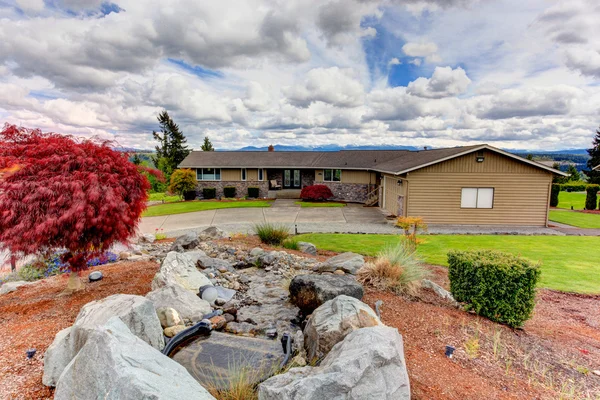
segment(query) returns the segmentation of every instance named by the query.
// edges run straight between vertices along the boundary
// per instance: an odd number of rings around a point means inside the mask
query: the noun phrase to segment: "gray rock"
[[[192,231],[178,237],[173,244],[170,251],[184,252],[185,250],[189,250],[194,248],[198,246],[199,242],[198,234]]]
[[[261,254],[258,258],[260,265],[264,267],[267,266],[274,264],[279,258],[279,253],[275,251],[271,251],[271,252]]]
[[[210,304],[206,301],[200,298],[192,292],[183,288],[179,284],[170,285],[154,290],[146,295],[146,298],[149,299],[157,310],[164,307],[172,308],[177,311],[181,318],[190,320],[195,323],[202,320],[202,316],[212,311]]]
[[[184,367],[164,355],[131,333],[125,324],[117,318],[111,318],[105,326],[97,329],[66,368],[59,381],[54,396],[55,400],[80,399],[104,399],[108,400],[129,399],[192,399],[205,400],[214,399],[187,371]]]
[[[196,268],[196,264],[200,256],[195,251],[191,254],[174,252],[169,252],[163,261],[159,270],[152,281],[152,289],[155,290],[165,286],[177,284],[188,290],[196,293],[201,286],[208,285],[212,285],[209,279],[201,272]]]
[[[156,239],[156,236],[151,234],[141,234],[138,239],[138,243],[154,243]]]
[[[289,286],[290,301],[301,309],[304,315],[308,315],[327,301],[342,295],[350,296],[360,300],[364,293],[362,285],[356,281],[355,277],[348,275],[314,275],[298,275],[293,278]]]
[[[184,324],[179,314],[175,309],[168,307],[159,307],[156,311],[160,321],[163,328],[168,328],[174,326]]]
[[[90,334],[103,325],[112,317],[117,316],[128,326],[132,333],[160,351],[164,346],[163,329],[152,302],[144,297],[132,295],[119,294],[110,296],[104,299],[88,303],[81,310],[74,324],[69,331],[64,330],[58,333],[53,342],[44,355],[44,366],[43,383],[47,386],[54,386],[66,366],[86,343]]]
[[[459,303],[455,300],[451,293],[432,281],[427,279],[422,279],[422,286],[431,289],[441,298],[446,300],[456,307],[459,307]]]
[[[254,248],[250,251],[250,256],[255,257],[262,255],[265,251],[261,248],[258,247]]]
[[[307,242],[303,242],[301,241],[297,243],[300,250],[304,253],[312,255],[317,255],[317,249],[315,245],[311,243]]]
[[[88,279],[91,282],[95,282],[103,279],[103,275],[102,271],[94,271],[89,274]]]
[[[11,282],[7,282],[0,286],[0,295],[10,293],[15,291],[20,287],[32,284],[35,282],[19,281],[13,281]]]
[[[341,295],[332,300],[328,301],[314,311],[309,319],[304,331],[304,342],[308,360],[319,359],[325,356],[336,344],[340,342],[351,332],[357,329],[368,327],[383,325],[373,310],[364,303],[352,297]]]
[[[236,293],[236,290],[225,288],[221,286],[216,286],[217,291],[219,298],[223,300],[223,305],[232,299]]]
[[[214,240],[228,238],[229,236],[222,230],[214,226],[211,226],[200,232],[198,236],[200,240]]]
[[[366,399],[389,400],[410,400],[410,386],[404,357],[402,337],[395,328],[379,326],[368,328],[358,329],[347,336],[344,341],[336,345],[318,367],[293,368],[289,372],[272,377],[259,385],[259,400],[362,400]]]
[[[215,269],[221,272],[230,271],[234,271],[233,265],[227,261],[222,259],[207,257],[200,257],[197,262],[198,266],[204,269]]]
[[[348,252],[346,252],[330,258],[324,262],[316,266],[315,269],[320,272],[333,272],[338,269],[340,269],[347,273],[352,274],[356,274],[359,269],[365,264],[364,257],[359,254]]]

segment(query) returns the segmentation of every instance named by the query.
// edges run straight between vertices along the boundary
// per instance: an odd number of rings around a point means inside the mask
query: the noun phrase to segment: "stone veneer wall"
[[[202,192],[204,188],[216,188],[216,198],[224,197],[223,188],[231,186],[236,188],[236,197],[241,198],[248,195],[248,187],[259,187],[259,197],[262,198],[267,197],[268,191],[268,181],[198,181],[198,196],[202,199]]]
[[[329,187],[334,195],[334,200],[338,200],[352,202],[357,202],[362,203],[366,202],[369,191],[369,185],[367,184],[348,183],[334,182],[318,182],[318,184],[322,184]]]

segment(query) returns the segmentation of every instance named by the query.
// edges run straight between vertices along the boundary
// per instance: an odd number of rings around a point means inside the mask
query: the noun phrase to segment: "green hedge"
[[[206,199],[212,199],[216,198],[216,188],[203,188],[202,193],[203,191],[203,198]]]
[[[595,210],[597,206],[598,202],[597,197],[597,193],[600,189],[600,185],[595,184],[591,184],[587,186],[586,191],[587,192],[586,196],[585,209],[588,210]]]
[[[553,207],[557,207],[559,203],[559,194],[561,190],[561,185],[559,184],[552,184],[551,194],[550,201],[550,206]]]
[[[527,260],[510,254],[489,250],[480,250],[476,251],[452,251],[448,253],[449,275],[451,292],[457,301],[466,303],[468,309],[474,310],[478,314],[498,322],[514,327],[518,327],[531,317],[535,304],[535,289],[540,273],[539,266],[533,264]]]
[[[234,198],[236,194],[236,188],[231,186],[227,186],[229,187],[224,187],[223,192],[224,190],[224,197],[229,198]]]
[[[578,192],[586,191],[586,187],[589,185],[585,182],[572,182],[568,183],[560,184],[561,190],[561,191]]]
[[[248,197],[251,198],[258,198],[259,196],[260,191],[259,187],[248,187]]]

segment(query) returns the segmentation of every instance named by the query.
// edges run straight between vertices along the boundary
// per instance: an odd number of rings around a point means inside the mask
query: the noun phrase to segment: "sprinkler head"
[[[454,350],[455,352],[455,347],[448,345],[445,348],[445,354],[448,358],[452,358],[453,356]]]

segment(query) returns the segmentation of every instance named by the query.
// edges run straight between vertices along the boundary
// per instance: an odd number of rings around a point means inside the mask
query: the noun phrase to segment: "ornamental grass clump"
[[[452,251],[448,253],[450,287],[452,294],[457,301],[466,303],[467,308],[493,321],[505,324],[511,327],[519,327],[531,317],[535,304],[536,285],[540,275],[540,266],[515,255],[489,250],[479,250],[477,251]]]
[[[413,245],[403,240],[399,244],[385,248],[379,252],[375,260],[364,265],[357,273],[357,278],[362,284],[371,285],[379,289],[390,290],[396,293],[414,293],[420,286],[421,280],[428,276],[429,272],[418,258],[415,253]]]
[[[254,225],[254,230],[259,237],[262,243],[280,246],[289,236],[289,231],[287,227],[282,225],[278,225],[269,223],[260,223]]]

